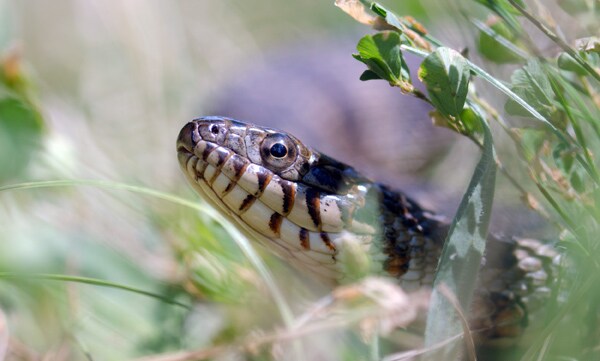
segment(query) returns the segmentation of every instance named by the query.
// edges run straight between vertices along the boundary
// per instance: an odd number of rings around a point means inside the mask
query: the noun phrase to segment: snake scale
[[[352,167],[316,151],[288,133],[227,118],[211,116],[193,120],[183,127],[176,142],[180,166],[194,189],[206,200],[233,222],[251,239],[257,240],[302,272],[334,283],[344,277],[339,260],[348,242],[357,242],[378,266],[377,272],[397,279],[402,288],[408,291],[432,285],[438,261],[448,229],[448,224],[401,192],[367,178]],[[490,235],[470,316],[471,327],[485,340],[513,339],[521,334],[528,323],[531,313],[547,300],[551,293],[552,269],[558,258],[552,247],[531,239],[512,239]]]

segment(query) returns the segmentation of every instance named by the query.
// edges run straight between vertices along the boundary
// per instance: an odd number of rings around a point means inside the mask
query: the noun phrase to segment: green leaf
[[[379,79],[378,78],[386,80],[393,86],[397,86],[402,87],[410,85],[410,75],[408,67],[402,55],[400,47],[401,43],[400,36],[397,32],[389,31],[378,33],[374,35],[367,35],[360,40],[357,46],[358,54],[353,55],[356,59],[366,64],[371,73],[362,74],[361,80]]]
[[[372,2],[370,7],[373,12],[380,16],[384,18],[387,23],[392,26],[401,31],[404,27],[397,15],[390,11],[389,11],[384,7],[378,3]]]
[[[461,122],[465,129],[468,134],[481,134],[483,131],[481,123],[482,123],[477,112],[473,108],[469,107],[465,107],[460,115]]]
[[[535,109],[546,118],[550,118],[556,111],[553,91],[548,78],[537,59],[532,59],[522,68],[515,71],[511,77],[511,90],[528,104]],[[513,100],[509,99],[505,105],[505,109],[510,115],[526,116],[530,116],[530,112],[525,109]]]
[[[587,70],[580,65],[575,59],[565,52],[561,52],[557,59],[557,64],[560,69],[567,71],[572,72],[578,75],[584,76],[588,75]]]
[[[561,170],[567,175],[572,169],[575,157],[575,149],[571,149],[567,144],[563,143],[558,143],[552,151],[552,155],[557,166]]]
[[[540,151],[544,143],[547,138],[547,134],[545,131],[533,128],[519,128],[514,130],[519,137],[522,150],[523,154],[525,158],[528,162],[533,162],[537,158]]]
[[[430,99],[436,108],[443,114],[447,116],[458,117],[463,110],[467,95],[470,78],[470,69],[466,60],[461,54],[454,50],[446,47],[442,47],[437,49],[426,57],[419,70],[419,78],[426,84]]]
[[[578,169],[576,169],[571,173],[570,180],[571,185],[579,194],[583,194],[586,190],[586,188],[585,175],[581,174],[584,173]]]
[[[510,89],[503,83],[475,64],[465,59],[469,66],[471,71],[485,80],[502,92],[519,105],[523,107],[524,110],[528,112],[531,116],[551,129],[554,135],[563,142],[568,142],[564,134],[560,131],[546,118],[530,105],[522,98]],[[427,57],[429,54],[420,49],[402,44],[402,49],[418,56]]]
[[[521,33],[521,27],[519,23],[516,18],[516,16],[520,15],[520,12],[516,9],[506,0],[475,0],[479,3],[491,10],[505,21],[511,28],[515,33]],[[524,6],[523,1],[521,0],[516,1],[519,5]]]
[[[476,284],[477,276],[485,249],[488,228],[494,194],[496,171],[495,154],[491,132],[487,124],[483,119],[479,118],[484,135],[483,152],[472,177],[469,185],[450,228],[442,253],[436,276],[426,325],[425,342],[426,346],[432,346],[443,342],[454,336],[462,333],[462,325],[455,308],[440,290],[440,285],[445,285],[456,297],[463,311],[469,309]],[[446,347],[444,356],[440,356],[435,359],[456,360],[459,349],[454,342],[454,346]]]
[[[366,70],[361,74],[360,79],[362,81],[374,80],[378,80],[383,79],[377,75],[378,74],[370,70]]]
[[[479,3],[496,12],[505,12],[509,13],[513,15],[520,15],[520,12],[516,9],[514,9],[510,3],[506,0],[475,0]],[[523,0],[516,0],[516,3],[521,6],[525,6]]]
[[[0,83],[0,183],[4,182],[9,179],[14,179],[24,172],[30,160],[41,145],[43,133],[43,125],[38,113],[29,102],[10,91],[4,91]]]
[[[498,18],[493,18],[489,26],[479,21],[473,21],[475,25],[480,31],[477,46],[480,54],[490,61],[501,64],[508,63],[515,63],[523,61],[528,57],[527,52],[523,50],[522,45],[518,42],[518,38],[514,36],[505,22]]]
[[[415,32],[428,42],[436,46],[441,46],[441,42],[430,35],[423,31],[423,29],[400,17],[393,12],[387,9],[377,2],[372,2],[370,5],[370,9],[376,14],[383,18],[388,25],[396,29],[399,33],[403,33],[407,28]],[[403,39],[407,44],[413,45],[417,45],[411,38],[404,36]],[[415,15],[415,12],[406,10],[406,13]],[[418,4],[418,2],[411,3],[405,2],[406,6],[411,6],[407,4]]]
[[[44,127],[43,120],[31,97],[31,86],[28,81],[27,74],[22,71],[23,67],[19,56],[14,52],[0,54],[0,183],[17,178],[25,171],[31,158],[40,147],[42,141]]]
[[[571,15],[575,15],[589,11],[591,3],[585,0],[557,0],[557,3],[563,10]]]

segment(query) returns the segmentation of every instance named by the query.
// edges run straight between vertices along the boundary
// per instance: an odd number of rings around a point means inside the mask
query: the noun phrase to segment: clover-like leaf
[[[410,83],[410,75],[408,67],[401,53],[401,41],[400,36],[397,32],[391,31],[386,31],[372,35],[368,35],[362,38],[357,45],[358,54],[353,54],[354,58],[366,64],[369,70],[361,75],[361,80],[367,80],[380,78],[388,81],[393,86],[403,87]]]
[[[511,77],[511,90],[546,118],[550,118],[556,110],[553,91],[547,76],[541,66],[538,60],[530,60],[524,67],[515,71]],[[505,109],[510,115],[531,116],[530,112],[526,111],[523,107],[510,98],[505,105]]]
[[[458,117],[463,110],[467,95],[470,78],[470,69],[467,61],[461,54],[451,48],[441,47],[426,57],[419,70],[419,77],[425,84],[427,88],[431,102],[440,112],[446,116]]]

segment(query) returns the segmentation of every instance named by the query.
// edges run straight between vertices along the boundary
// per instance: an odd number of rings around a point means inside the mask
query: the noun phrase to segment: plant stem
[[[588,71],[590,75],[600,82],[600,74],[588,64],[585,60],[580,57],[578,53],[565,42],[550,29],[521,6],[513,0],[508,0],[509,3],[541,31],[553,41],[574,59],[584,68]]]

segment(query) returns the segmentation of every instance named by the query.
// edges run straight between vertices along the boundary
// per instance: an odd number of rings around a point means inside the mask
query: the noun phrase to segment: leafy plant
[[[360,40],[355,57],[368,66],[361,80],[384,79],[402,91],[427,101],[435,107],[432,117],[436,124],[445,126],[470,138],[483,149],[482,157],[454,220],[438,269],[426,333],[426,344],[430,346],[441,342],[460,332],[463,326],[453,304],[440,294],[440,285],[447,285],[459,301],[463,310],[468,309],[471,295],[475,286],[475,276],[484,245],[478,235],[487,233],[487,223],[494,191],[494,161],[522,194],[528,205],[547,216],[546,208],[551,208],[549,217],[562,231],[557,247],[564,252],[561,281],[554,291],[568,297],[557,306],[561,311],[548,322],[553,325],[572,322],[572,317],[581,320],[581,311],[575,316],[567,311],[577,307],[588,310],[598,297],[598,291],[591,290],[590,285],[597,282],[597,261],[599,246],[596,237],[600,216],[597,197],[599,181],[596,159],[600,138],[598,123],[600,107],[599,87],[600,77],[597,41],[591,38],[573,48],[557,35],[558,31],[527,10],[523,1],[473,1],[487,8],[495,20],[487,25],[475,18],[471,21],[480,31],[479,49],[487,59],[497,63],[520,63],[521,67],[514,71],[509,86],[470,61],[458,52],[432,40],[422,26],[414,24],[414,19],[398,16],[377,3],[365,1],[336,1],[337,5],[361,22],[386,31],[366,36]],[[555,355],[586,357],[598,344],[594,341],[587,343],[580,338],[575,348],[561,342],[549,344],[549,340],[568,338],[568,328],[547,327],[522,355],[524,360]],[[493,151],[489,122],[495,120],[516,144],[523,166],[530,176],[530,182],[517,182]],[[505,108],[507,115],[514,117],[509,124],[477,94],[474,83],[479,77],[508,96]],[[395,64],[404,64],[403,52],[410,52],[424,57],[418,76],[427,86],[427,96],[415,90],[408,72]],[[521,24],[528,20],[564,51],[559,54],[544,55]],[[465,218],[469,207],[476,207],[481,218],[468,231],[460,230],[469,220]],[[564,8],[586,10],[574,2],[560,2]],[[475,249],[465,259],[460,249]],[[574,282],[566,281],[567,275],[577,274]],[[455,347],[445,351],[456,354],[459,350]],[[549,13],[545,11],[544,16],[554,25]],[[409,24],[422,30],[416,32],[410,30]],[[533,119],[538,123],[524,122],[523,118]],[[537,201],[537,196],[545,199],[544,205]],[[365,51],[365,43],[372,47]],[[369,8],[376,16],[368,14]]]

